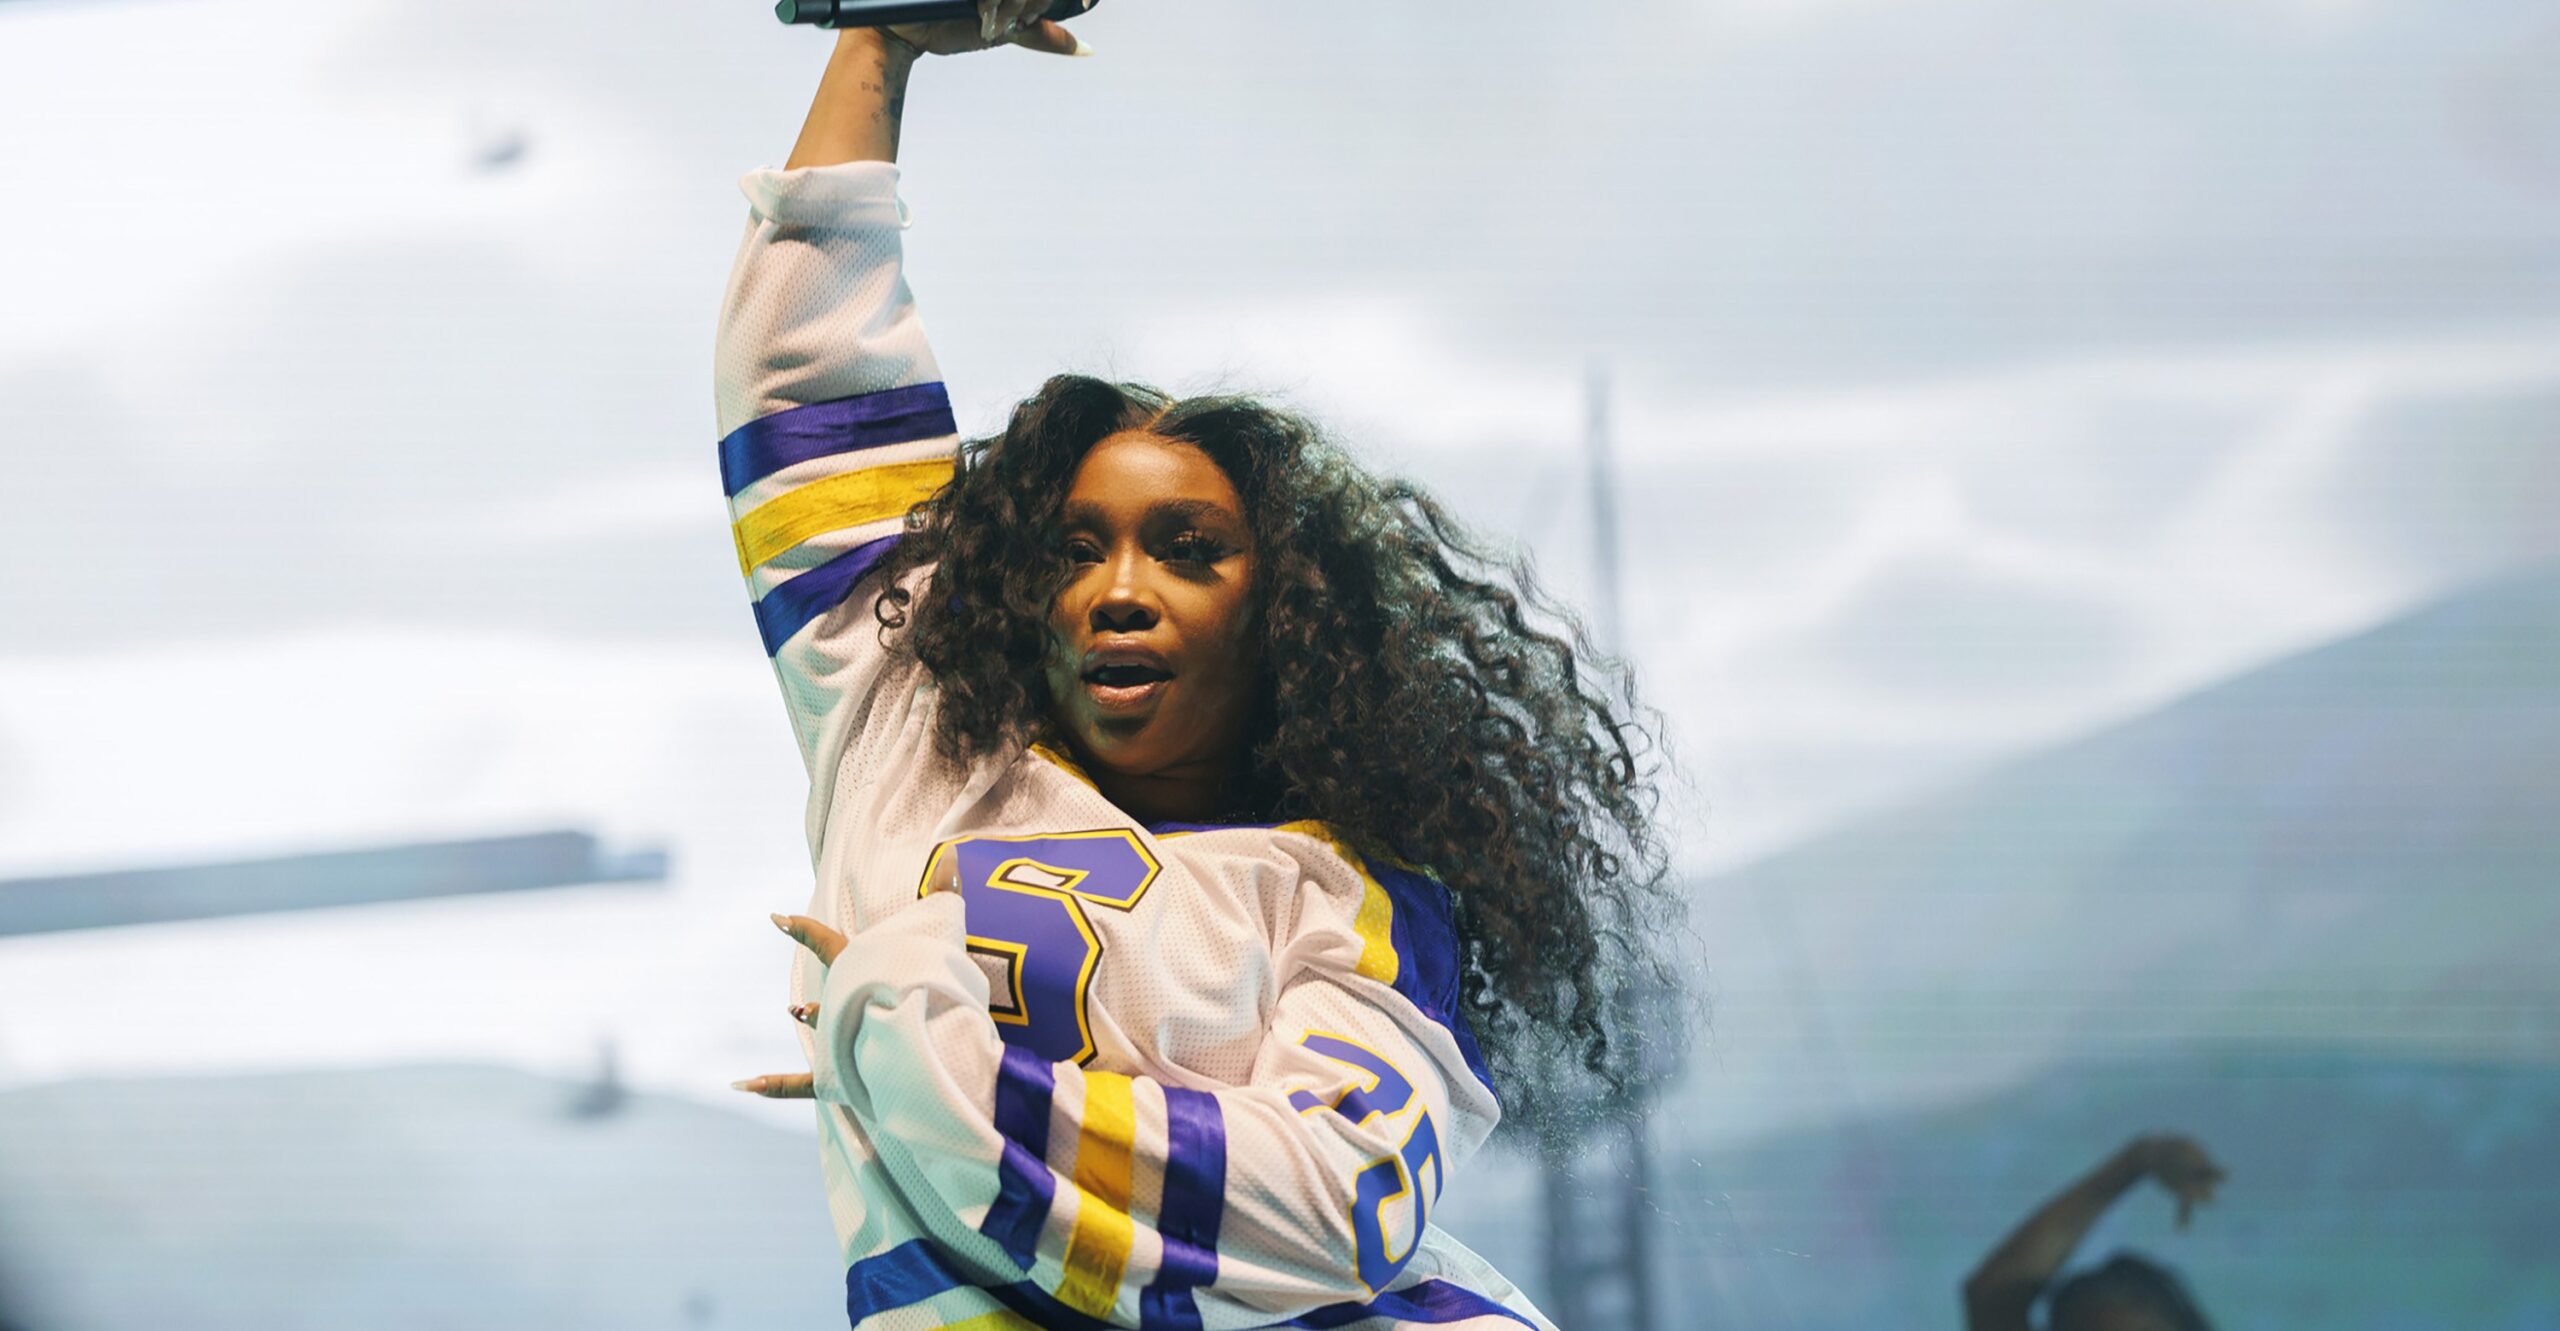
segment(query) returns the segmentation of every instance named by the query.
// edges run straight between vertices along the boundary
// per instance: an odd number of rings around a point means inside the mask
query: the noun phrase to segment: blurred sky
[[[1577,6],[1109,3],[1082,26],[1098,57],[929,61],[908,108],[909,269],[968,430],[1060,368],[1288,395],[1366,454],[1430,482],[1578,597],[1589,573],[1578,445],[1585,366],[1604,362],[1616,387],[1630,653],[1683,766],[1674,806],[1685,865],[1727,866],[1997,757],[2077,733],[2560,547],[2560,15],[2527,0],[1753,0]],[[6,874],[574,823],[677,848],[677,882],[655,897],[601,891],[0,941],[0,1077],[463,1055],[566,1068],[611,1032],[640,1080],[694,1092],[791,1057],[776,944],[755,916],[803,899],[799,773],[733,570],[711,458],[710,329],[746,210],[734,178],[788,150],[828,38],[774,24],[762,4],[163,0],[0,0],[0,856]]]

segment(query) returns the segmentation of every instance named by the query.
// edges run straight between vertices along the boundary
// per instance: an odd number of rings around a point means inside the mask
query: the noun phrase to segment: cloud
[[[1484,7],[1459,31],[1434,16],[1330,0],[1280,9],[1204,5],[1097,13],[1098,61],[936,61],[910,103],[911,269],[970,426],[1060,366],[1287,390],[1363,449],[1442,488],[1481,525],[1521,537],[1566,592],[1590,591],[1579,438],[1585,365],[1605,361],[1615,384],[1630,644],[1710,770],[1906,770],[2052,734],[2368,619],[2466,573],[2542,552],[2534,396],[2552,383],[2560,262],[2531,134],[2536,8],[2498,0],[2442,6],[1874,4],[1663,7],[1628,25],[1564,25],[1524,0]],[[744,211],[730,179],[787,148],[825,44],[750,13],[658,0],[617,20],[496,0],[304,10],[276,0],[11,8],[0,56],[0,116],[44,131],[0,138],[0,175],[54,186],[0,215],[0,431],[21,470],[0,534],[13,654],[365,622],[735,639],[745,628],[707,471],[709,322]],[[490,124],[524,128],[537,149],[509,173],[468,169]],[[1965,624],[2024,653],[1962,676],[1946,635]],[[2454,97],[2485,69],[2494,95]]]
[[[597,196],[619,165],[612,139],[592,140],[535,176],[464,180],[469,135],[459,98],[402,99],[390,88],[343,80],[347,51],[370,11],[362,5],[314,10],[274,0],[147,0],[138,4],[11,7],[0,49],[0,105],[13,125],[43,129],[0,137],[0,175],[29,185],[0,216],[0,284],[12,293],[10,316],[0,320],[0,355],[79,346],[131,352],[129,338],[262,262],[294,257],[305,244],[362,235],[372,241],[521,231],[532,217]],[[574,115],[535,84],[510,100],[556,120]]]
[[[69,348],[0,368],[0,430],[42,484],[10,488],[0,529],[0,587],[17,606],[0,643],[19,652],[187,633],[237,634],[353,619],[538,624],[571,631],[679,625],[719,632],[744,623],[726,557],[705,368],[712,294],[530,267],[496,242],[366,240],[312,246],[291,260],[262,260],[134,330],[122,355]],[[664,477],[695,474],[695,502],[683,506]]]
[[[2010,703],[2023,694],[2099,690],[2128,665],[2140,646],[2138,629],[2102,597],[1973,560],[1910,560],[1869,581],[1802,650],[1861,687],[1906,694],[1918,700],[1995,695]]]
[[[2560,558],[2560,381],[2507,393],[2426,395],[2380,405],[2351,434],[2318,481],[2311,502],[2328,512],[2337,528],[2443,580],[2472,576],[2540,558]]]
[[[0,873],[95,863],[134,864],[298,850],[335,844],[424,839],[561,822],[644,836],[675,826],[700,834],[743,817],[724,800],[767,812],[764,827],[797,833],[796,756],[751,635],[719,645],[452,629],[350,627],[221,643],[170,644],[158,651],[76,653],[0,664],[0,728],[11,762],[46,775],[40,783],[16,782],[0,817]]]

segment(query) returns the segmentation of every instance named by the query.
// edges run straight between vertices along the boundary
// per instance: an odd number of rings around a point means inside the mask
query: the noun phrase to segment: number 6
[[[954,874],[965,905],[968,950],[998,960],[1002,973],[989,1004],[1003,1040],[1055,1062],[1087,1062],[1097,1052],[1086,1011],[1088,994],[1104,948],[1086,913],[1087,902],[1125,911],[1135,907],[1161,870],[1134,830],[1114,829],[1036,837],[971,837],[943,843],[929,860],[919,895]]]

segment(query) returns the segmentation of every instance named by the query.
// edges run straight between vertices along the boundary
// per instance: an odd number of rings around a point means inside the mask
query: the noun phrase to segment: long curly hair
[[[1176,399],[1144,386],[1060,374],[1015,407],[1001,436],[965,445],[955,479],[911,517],[874,610],[929,670],[940,689],[938,747],[959,761],[1049,736],[1050,609],[1068,571],[1060,536],[1062,503],[1084,454],[1108,435],[1136,429],[1201,448],[1237,487],[1258,556],[1250,595],[1266,673],[1249,732],[1244,792],[1255,820],[1321,819],[1357,848],[1423,866],[1451,890],[1461,951],[1460,1001],[1490,1059],[1512,1118],[1544,1122],[1629,1093],[1650,1075],[1643,1053],[1628,995],[1678,992],[1661,950],[1681,915],[1655,828],[1655,730],[1642,723],[1625,673],[1599,670],[1583,630],[1539,591],[1525,563],[1493,554],[1419,488],[1368,473],[1330,445],[1308,418],[1239,395]],[[920,598],[904,590],[904,573],[935,566]]]

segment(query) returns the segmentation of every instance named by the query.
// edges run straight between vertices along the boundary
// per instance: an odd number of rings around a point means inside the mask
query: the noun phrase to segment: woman
[[[805,947],[793,983],[812,1073],[754,1078],[741,1089],[820,1100],[824,1167],[857,1327],[1547,1325],[1509,1283],[1429,1223],[1433,1200],[1497,1122],[1496,1079],[1560,1048],[1610,1068],[1603,997],[1668,917],[1632,730],[1577,670],[1572,646],[1535,630],[1427,498],[1371,478],[1325,448],[1302,420],[1237,398],[1177,402],[1142,388],[1061,375],[1017,407],[1001,437],[963,450],[902,277],[894,151],[913,62],[1010,42],[1062,54],[1079,49],[1061,28],[1020,22],[1035,0],[994,0],[979,23],[842,33],[791,161],[744,179],[754,211],[726,298],[717,364],[723,463],[741,560],[812,778],[813,906],[776,922]]]

